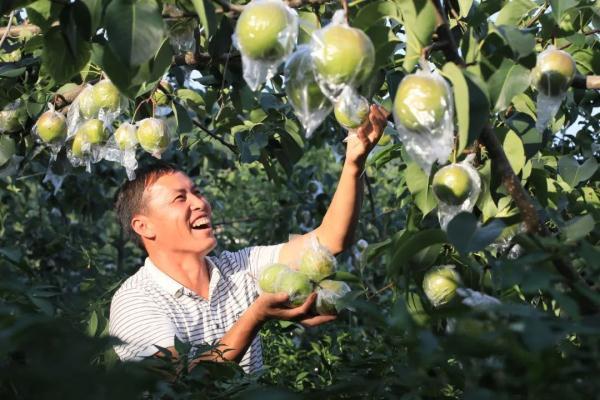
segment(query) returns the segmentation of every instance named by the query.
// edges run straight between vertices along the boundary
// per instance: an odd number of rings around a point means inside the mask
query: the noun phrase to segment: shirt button
[[[175,293],[175,298],[181,298],[179,297],[183,296],[184,292],[183,288],[178,289]]]

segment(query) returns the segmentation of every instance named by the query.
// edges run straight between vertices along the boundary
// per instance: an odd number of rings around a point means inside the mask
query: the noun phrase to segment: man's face
[[[217,242],[214,236],[211,220],[211,207],[207,200],[195,186],[190,178],[182,172],[163,175],[144,190],[144,199],[146,206],[145,215],[154,235],[153,243],[156,248],[167,250],[207,254],[216,247]]]

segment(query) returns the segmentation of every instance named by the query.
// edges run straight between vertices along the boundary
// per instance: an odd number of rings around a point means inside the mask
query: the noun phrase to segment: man
[[[218,342],[220,353],[195,354],[191,367],[204,358],[218,361],[229,360],[237,362],[249,373],[262,367],[262,353],[260,339],[257,334],[264,322],[270,319],[295,320],[306,326],[314,326],[333,320],[336,316],[316,316],[309,313],[316,296],[312,294],[303,305],[291,309],[285,307],[287,294],[257,294],[256,276],[261,267],[275,262],[290,264],[305,247],[312,234],[335,255],[351,245],[362,200],[362,173],[367,156],[379,139],[386,124],[387,112],[374,104],[369,113],[369,122],[348,137],[346,156],[338,187],[321,225],[311,232],[280,245],[248,247],[237,252],[223,252],[217,258],[207,256],[218,245],[211,227],[211,205],[186,174],[171,166],[161,165],[139,173],[135,180],[126,182],[117,195],[116,210],[123,229],[149,253],[143,267],[123,283],[112,299],[110,314],[110,334],[119,338],[123,343],[114,347],[121,360],[136,360],[161,353],[160,348],[166,348],[177,358],[173,338],[196,345]]]

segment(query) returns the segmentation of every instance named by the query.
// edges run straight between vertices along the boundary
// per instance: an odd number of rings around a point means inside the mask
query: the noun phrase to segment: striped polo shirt
[[[277,245],[249,247],[236,252],[223,252],[217,257],[206,257],[210,274],[209,299],[205,300],[173,279],[154,265],[150,258],[146,258],[144,265],[133,275],[125,281],[113,296],[110,309],[109,330],[110,335],[119,338],[123,343],[113,347],[121,360],[139,360],[159,352],[157,345],[164,348],[174,346],[174,337],[191,345],[212,344],[218,342],[252,303],[258,294],[256,280],[257,272],[263,267],[277,261],[282,244]],[[258,334],[253,340],[239,365],[248,373],[262,368],[262,348]]]

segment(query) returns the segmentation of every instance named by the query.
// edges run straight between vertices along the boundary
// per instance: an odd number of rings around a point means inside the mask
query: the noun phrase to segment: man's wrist
[[[249,319],[252,324],[258,327],[262,326],[266,321],[266,317],[263,312],[261,312],[259,305],[255,300],[248,308],[245,313],[247,318]]]
[[[365,163],[363,161],[353,160],[346,160],[344,163],[343,170],[348,172],[352,174],[357,177],[361,176],[363,172],[365,167]]]

